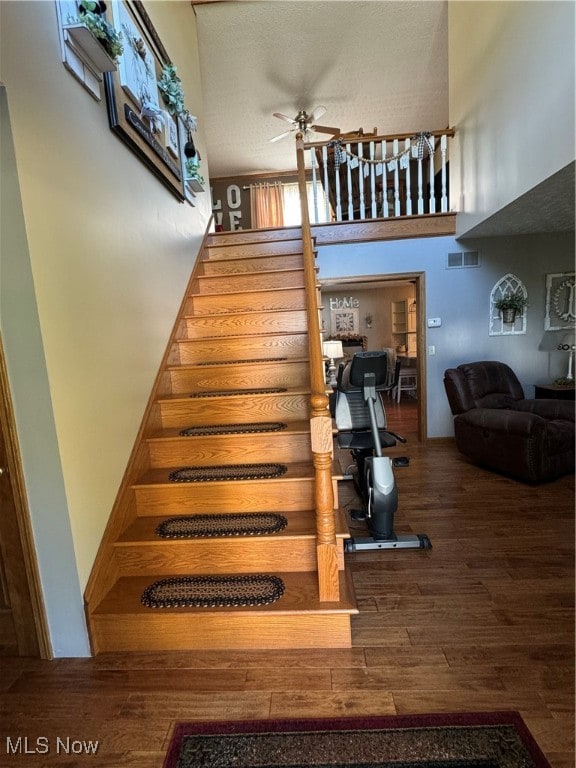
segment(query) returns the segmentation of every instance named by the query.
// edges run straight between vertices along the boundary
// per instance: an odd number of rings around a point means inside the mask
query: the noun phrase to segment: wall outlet
[[[427,325],[429,328],[440,327],[441,325],[441,318],[429,318],[427,321]]]
[[[436,350],[434,345],[429,345],[428,348],[428,354],[429,356],[433,356],[436,354]]]

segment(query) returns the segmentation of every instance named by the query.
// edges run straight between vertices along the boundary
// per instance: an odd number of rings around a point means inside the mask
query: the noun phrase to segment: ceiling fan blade
[[[293,130],[288,130],[268,140],[272,143],[277,141],[293,133]]]
[[[311,113],[309,117],[309,122],[312,123],[321,117],[328,109],[324,106],[317,106]]]
[[[281,113],[276,112],[272,115],[280,119],[290,123],[292,124],[296,124],[296,122],[294,119],[287,116]]]
[[[341,132],[339,128],[325,126],[315,125],[310,125],[310,129],[316,132],[329,134],[334,135],[340,135]]]

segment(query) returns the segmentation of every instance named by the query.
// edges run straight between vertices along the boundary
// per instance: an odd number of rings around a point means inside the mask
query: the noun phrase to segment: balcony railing
[[[446,213],[450,210],[448,174],[449,141],[454,135],[454,129],[389,136],[366,134],[348,134],[323,143],[303,143],[307,176],[312,180],[312,200],[309,207],[311,223],[353,221],[439,213]]]

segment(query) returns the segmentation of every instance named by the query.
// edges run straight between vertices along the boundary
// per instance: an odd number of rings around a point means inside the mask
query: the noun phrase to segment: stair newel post
[[[338,559],[334,511],[334,497],[332,479],[332,462],[333,458],[332,427],[324,374],[316,281],[315,259],[307,204],[303,135],[299,132],[296,136],[297,165],[302,219],[302,232],[305,278],[311,389],[311,439],[315,477],[315,500],[319,593],[320,601],[339,601],[339,582]]]

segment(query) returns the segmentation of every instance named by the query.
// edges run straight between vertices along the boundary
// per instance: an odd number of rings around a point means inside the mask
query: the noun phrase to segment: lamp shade
[[[338,340],[329,340],[323,342],[323,352],[325,356],[331,359],[343,358],[343,349],[342,342]]]

